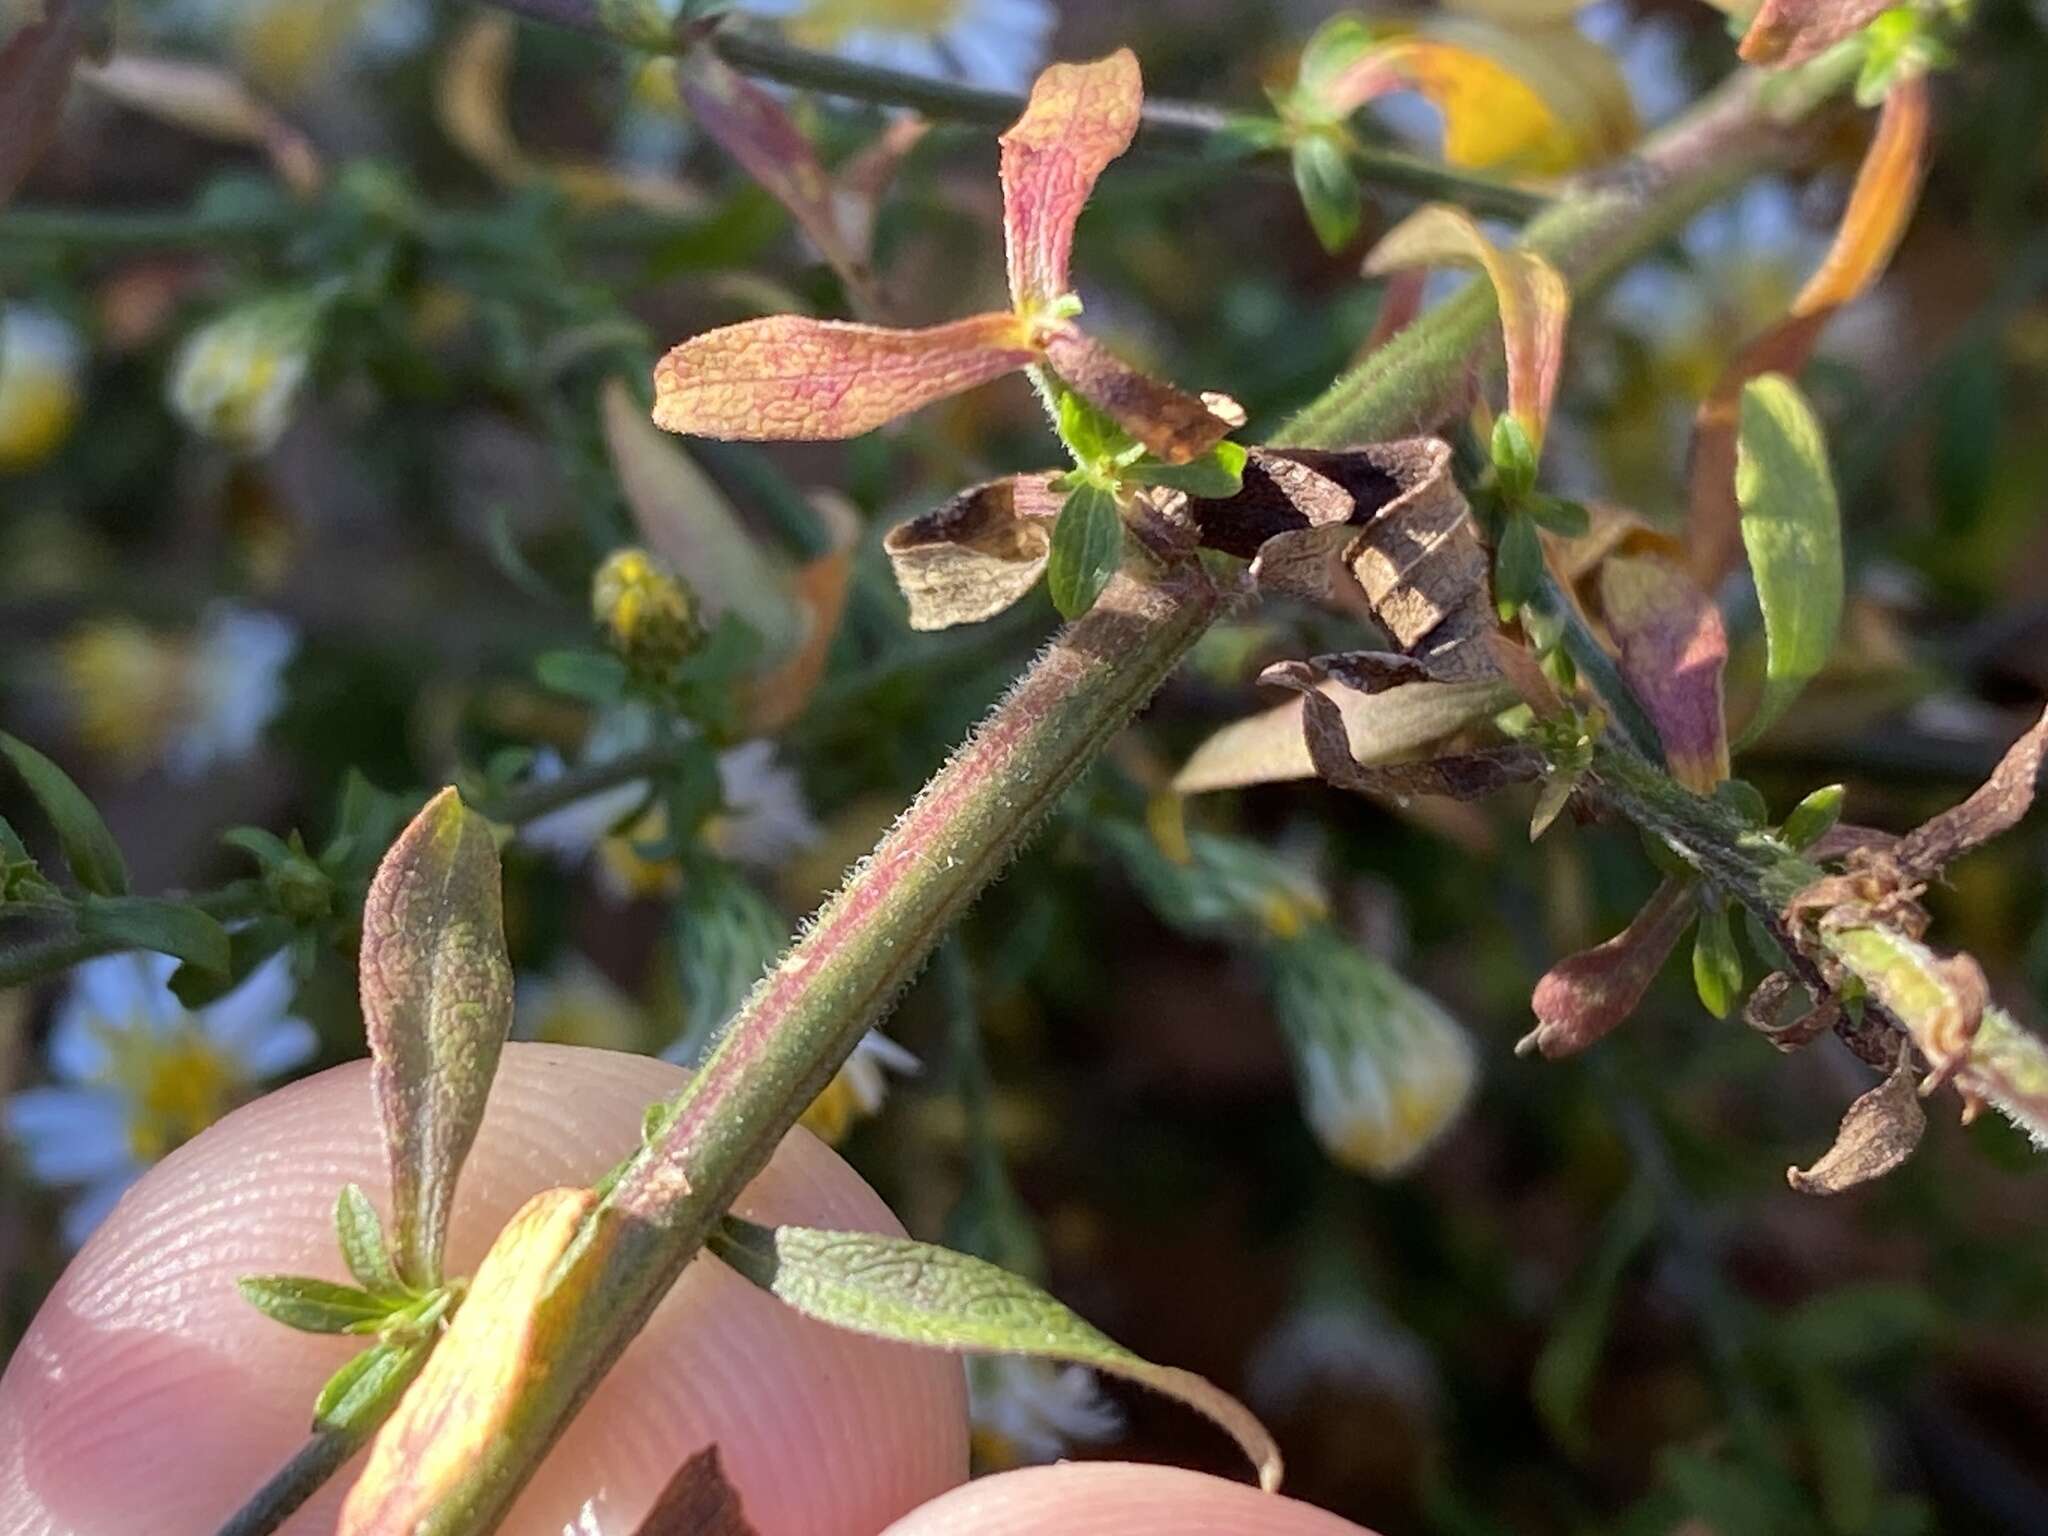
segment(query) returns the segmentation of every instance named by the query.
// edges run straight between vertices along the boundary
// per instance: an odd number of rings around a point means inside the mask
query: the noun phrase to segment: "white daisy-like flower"
[[[1429,1352],[1413,1334],[1380,1313],[1363,1298],[1310,1302],[1293,1308],[1260,1342],[1247,1365],[1246,1388],[1251,1401],[1276,1414],[1289,1412],[1320,1387],[1353,1394],[1379,1393],[1426,1412],[1434,1407],[1439,1397],[1439,1382]]]
[[[268,296],[235,306],[194,330],[186,337],[173,361],[166,394],[172,410],[194,431],[249,453],[262,453],[273,447],[289,424],[310,365],[328,295],[325,290],[306,290]]]
[[[547,974],[521,976],[516,983],[512,1038],[620,1051],[639,1050],[646,1034],[643,1010],[587,958],[574,954]]]
[[[55,1083],[17,1092],[0,1105],[0,1126],[21,1149],[31,1175],[49,1185],[83,1187],[64,1213],[62,1233],[73,1247],[83,1242],[142,1171],[216,1121],[266,1082],[307,1063],[318,1047],[311,1025],[287,1013],[294,986],[285,955],[272,956],[231,993],[196,1013],[188,1012],[167,986],[177,962],[156,954],[128,953],[97,958],[78,967],[55,1017],[46,1055]]]
[[[173,780],[188,782],[215,765],[239,762],[251,756],[285,698],[284,673],[299,643],[295,627],[279,615],[224,602],[211,606],[191,633],[165,635],[125,619],[87,621],[59,645],[58,669],[84,740],[133,772],[160,765]]]
[[[718,852],[737,863],[772,870],[817,842],[822,832],[811,813],[797,772],[780,762],[775,744],[761,738],[735,746],[720,755],[718,766],[724,809],[707,827],[706,838]]]
[[[0,473],[24,471],[46,460],[65,439],[80,410],[84,347],[76,332],[54,313],[42,308],[19,304],[0,307]]]
[[[1333,936],[1312,939],[1283,950],[1276,968],[1276,1006],[1294,1055],[1304,1117],[1330,1157],[1342,1166],[1381,1177],[1394,1177],[1412,1166],[1457,1119],[1471,1096],[1477,1073],[1476,1053],[1465,1030],[1436,1001],[1364,950]]]
[[[780,20],[791,41],[863,64],[921,75],[956,79],[985,88],[1018,92],[1027,91],[1047,58],[1058,15],[1050,0],[742,0],[741,10]]]
[[[973,1448],[981,1461],[994,1469],[1055,1461],[1073,1445],[1106,1441],[1123,1428],[1122,1412],[1102,1397],[1093,1372],[1080,1365],[1063,1365],[1031,1356],[972,1357],[967,1363]]]
[[[869,1029],[826,1088],[803,1114],[801,1123],[829,1144],[840,1144],[857,1120],[875,1116],[886,1102],[890,1076],[913,1076],[922,1069],[917,1056],[876,1029]]]

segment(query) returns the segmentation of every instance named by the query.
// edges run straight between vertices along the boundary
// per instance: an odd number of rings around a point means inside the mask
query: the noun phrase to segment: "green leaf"
[[[1751,829],[1761,828],[1769,824],[1768,804],[1755,786],[1746,780],[1730,778],[1721,781],[1713,786],[1712,798],[1729,808]]]
[[[142,949],[170,955],[214,976],[227,977],[231,968],[230,936],[217,920],[197,908],[168,899],[128,896],[87,896],[78,908],[78,927],[82,936],[118,949]]]
[[[1942,1311],[1926,1292],[1906,1283],[1871,1281],[1841,1286],[1805,1300],[1776,1318],[1772,1346],[1804,1367],[1834,1371],[1853,1369],[1923,1348],[1942,1320]]]
[[[1316,133],[1297,140],[1291,153],[1294,179],[1313,230],[1325,250],[1334,253],[1344,248],[1358,231],[1362,207],[1358,184],[1340,144],[1330,134]]]
[[[1582,503],[1541,493],[1533,493],[1524,500],[1525,509],[1540,527],[1564,537],[1573,538],[1584,536],[1591,528],[1591,515]]]
[[[1774,721],[1826,662],[1835,645],[1842,612],[1844,582],[1839,513],[1820,424],[1796,388],[1783,376],[1766,374],[1745,385],[1741,401],[1736,486],[1742,529],[1765,626],[1768,674],[1762,699],[1741,740],[1752,741]]]
[[[1541,586],[1545,567],[1541,546],[1534,521],[1523,512],[1509,514],[1504,524],[1495,556],[1495,597],[1498,610],[1504,619],[1511,617],[1535,597]]]
[[[1216,499],[1234,496],[1240,493],[1247,452],[1239,443],[1224,441],[1207,453],[1186,464],[1173,465],[1154,460],[1142,460],[1122,468],[1120,477],[1126,481],[1178,490],[1193,496]]]
[[[0,904],[47,905],[63,905],[64,899],[58,888],[43,875],[38,865],[5,818],[0,818]]]
[[[240,1277],[235,1284],[245,1300],[274,1321],[299,1331],[327,1334],[371,1331],[393,1311],[393,1302],[356,1288],[305,1276],[279,1275],[253,1275]]]
[[[1716,905],[1704,911],[1698,923],[1693,958],[1693,970],[1696,988],[1702,1004],[1717,1018],[1727,1018],[1740,999],[1744,980],[1744,968],[1725,907]]]
[[[426,1361],[431,1350],[431,1339],[381,1341],[353,1357],[331,1376],[316,1398],[313,1415],[314,1430],[364,1433],[384,1420]]]
[[[766,1228],[728,1216],[707,1244],[723,1262],[807,1317],[869,1336],[966,1353],[1010,1353],[1077,1363],[1141,1384],[1179,1400],[1224,1427],[1258,1468],[1262,1486],[1276,1488],[1282,1467],[1278,1448],[1254,1416],[1235,1400],[1192,1372],[1151,1364],[1120,1346],[1032,1284],[986,1261],[906,1238],[789,1227]]]
[[[366,899],[360,960],[361,1001],[392,1184],[396,1268],[401,1279],[418,1290],[436,1286],[456,1182],[478,1128],[512,1012],[512,975],[504,940],[498,859],[490,826],[449,788],[435,796],[395,841],[377,870]]]
[[[1571,1299],[1538,1357],[1531,1377],[1531,1391],[1537,1410],[1550,1431],[1562,1445],[1576,1454],[1589,1444],[1582,1408],[1594,1381],[1605,1346],[1617,1292],[1628,1267],[1656,1229],[1656,1205],[1651,1190],[1639,1181],[1623,1196],[1604,1221],[1598,1246],[1573,1284]]]
[[[1049,595],[1063,617],[1072,621],[1091,609],[1121,561],[1124,527],[1114,493],[1093,483],[1075,490],[1063,504],[1051,537],[1046,573]]]
[[[621,659],[609,653],[575,650],[558,650],[542,654],[534,662],[534,673],[537,681],[550,690],[600,705],[615,703],[623,696],[629,679],[628,669]]]
[[[1781,828],[1781,837],[1793,850],[1805,850],[1833,829],[1839,819],[1845,796],[1845,787],[1839,783],[1816,789],[1803,799],[1787,816]]]
[[[1057,398],[1057,432],[1077,464],[1092,469],[1106,465],[1136,446],[1135,440],[1107,415],[1070,389],[1062,389]]]
[[[121,852],[95,807],[65,772],[44,755],[12,735],[0,731],[0,753],[6,756],[55,830],[64,859],[78,884],[89,892],[104,896],[120,896],[128,890],[128,878]]]
[[[1511,506],[1520,506],[1534,490],[1538,471],[1538,458],[1536,450],[1520,420],[1513,413],[1504,413],[1495,419],[1491,440],[1491,455],[1501,494]]]
[[[366,1193],[355,1183],[343,1186],[336,1204],[337,1237],[343,1258],[352,1275],[365,1290],[380,1297],[400,1297],[406,1292],[388,1252],[381,1218]]]

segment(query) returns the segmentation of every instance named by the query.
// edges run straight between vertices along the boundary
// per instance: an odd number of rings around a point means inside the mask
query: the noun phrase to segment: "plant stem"
[[[708,45],[740,73],[875,104],[909,108],[933,119],[1002,128],[1016,120],[1026,103],[1022,95],[865,64],[794,46],[766,29],[728,21],[709,32]],[[1492,216],[1522,220],[1542,209],[1549,201],[1542,193],[1398,152],[1366,146],[1350,157],[1365,183],[1418,198],[1451,201]],[[667,22],[618,20],[600,0],[484,0],[500,9],[571,30],[609,36],[653,52],[681,52],[703,38],[701,27],[677,29]],[[1238,115],[1205,104],[1148,97],[1142,109],[1137,144],[1151,150],[1210,155],[1221,153]]]
[[[746,1002],[703,1067],[667,1111],[651,1141],[626,1166],[551,1282],[561,1349],[538,1388],[447,1490],[419,1536],[474,1536],[493,1529],[541,1458],[810,1100],[911,979],[952,922],[996,874],[1071,781],[1131,717],[1226,605],[1197,564],[1150,582],[1119,574],[1094,611],[1062,633],[940,772]],[[1778,150],[1779,139],[1746,76],[1724,88],[1645,147],[1624,172],[1585,184],[1530,232],[1584,293]],[[1287,435],[1296,444],[1390,438],[1435,424],[1495,346],[1486,334],[1492,302],[1469,291],[1414,323],[1390,347],[1395,363],[1367,362],[1300,417]],[[516,7],[530,14],[565,11],[569,0],[534,0]]]
[[[368,1428],[347,1431],[325,1430],[317,1431],[220,1530],[217,1536],[270,1536],[361,1449],[368,1439]]]
[[[26,985],[94,958],[132,947],[120,939],[80,932],[75,914],[67,908],[52,913],[52,928],[13,942],[0,942],[0,990]],[[186,898],[188,904],[226,923],[259,915],[265,908],[265,897],[259,882],[244,880]]]

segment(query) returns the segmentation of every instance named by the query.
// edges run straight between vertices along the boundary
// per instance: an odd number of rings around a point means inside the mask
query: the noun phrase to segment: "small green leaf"
[[[1583,778],[1583,768],[1561,770],[1550,775],[1543,784],[1533,808],[1529,829],[1529,837],[1532,842],[1540,839],[1564,809]]]
[[[315,1400],[313,1418],[315,1431],[367,1433],[385,1418],[423,1366],[431,1350],[431,1340],[383,1340],[353,1357],[331,1376]]]
[[[553,691],[600,705],[617,702],[624,694],[630,676],[623,660],[609,653],[574,650],[559,650],[544,653],[534,661],[534,675],[541,685]]]
[[[1761,828],[1768,824],[1769,815],[1767,802],[1754,785],[1745,780],[1730,778],[1714,784],[1712,797],[1729,808],[1751,829]]]
[[[808,1318],[869,1336],[960,1352],[1018,1354],[1076,1363],[1125,1378],[1177,1399],[1225,1428],[1258,1468],[1263,1487],[1277,1487],[1281,1469],[1280,1454],[1270,1435],[1244,1406],[1192,1372],[1152,1364],[1124,1349],[1029,1282],[983,1260],[908,1239],[853,1232],[760,1226],[728,1216],[706,1244],[722,1261]]]
[[[512,976],[504,940],[498,858],[490,826],[449,788],[436,795],[400,835],[380,864],[365,901],[360,958],[360,994],[392,1182],[396,1270],[409,1287],[425,1290],[439,1284],[442,1251],[457,1178],[479,1126],[512,1011]]]
[[[1313,230],[1325,250],[1334,253],[1344,248],[1356,233],[1360,223],[1362,206],[1358,184],[1340,144],[1328,133],[1314,133],[1297,140],[1291,153],[1294,179]]]
[[[1135,441],[1115,421],[1070,389],[1062,389],[1058,396],[1057,415],[1057,432],[1078,465],[1091,469],[1106,465],[1135,446]]]
[[[0,904],[45,905],[63,905],[63,897],[58,888],[43,875],[38,865],[5,818],[0,818]]]
[[[230,936],[217,920],[197,908],[167,899],[127,896],[87,896],[77,909],[80,935],[115,948],[148,950],[170,955],[216,977],[225,977],[231,970]]]
[[[1524,507],[1540,527],[1564,537],[1573,538],[1584,536],[1591,528],[1590,514],[1582,503],[1541,493],[1533,493],[1525,499]]]
[[[1114,493],[1091,483],[1072,492],[1062,507],[1051,538],[1046,573],[1049,594],[1062,617],[1073,620],[1088,612],[1103,591],[1121,560],[1124,528]]]
[[[1500,493],[1510,506],[1520,507],[1534,490],[1538,471],[1537,451],[1521,421],[1513,413],[1505,413],[1495,419],[1491,440],[1491,454]]]
[[[362,1290],[306,1276],[278,1275],[254,1275],[240,1277],[235,1284],[245,1300],[274,1321],[299,1331],[330,1334],[371,1331],[394,1310],[391,1302]]]
[[[1703,910],[1697,929],[1693,959],[1694,980],[1701,1003],[1717,1018],[1727,1018],[1741,997],[1744,978],[1744,969],[1725,907],[1716,905]]]
[[[64,859],[79,885],[89,892],[104,896],[120,896],[128,890],[127,874],[122,854],[96,808],[67,774],[48,758],[12,735],[0,731],[0,753],[6,756],[55,830]]]
[[[1247,458],[1246,449],[1235,442],[1224,441],[1206,454],[1186,464],[1172,465],[1155,460],[1142,460],[1125,467],[1120,476],[1126,481],[1178,490],[1197,497],[1219,499],[1237,495],[1242,490],[1242,478]]]
[[[1787,816],[1781,828],[1781,835],[1786,844],[1795,850],[1803,850],[1811,846],[1833,829],[1840,816],[1845,796],[1845,787],[1839,783],[1816,789],[1803,799]]]
[[[1741,401],[1736,487],[1742,530],[1767,635],[1767,673],[1763,697],[1741,740],[1752,741],[1775,720],[1826,662],[1835,645],[1842,612],[1844,583],[1839,512],[1820,425],[1798,390],[1783,376],[1766,374],[1745,385]]]
[[[1542,583],[1544,564],[1542,551],[1535,524],[1525,513],[1515,512],[1508,516],[1503,527],[1495,557],[1495,598],[1497,607],[1503,619],[1510,618],[1535,597]]]
[[[337,1200],[336,1219],[338,1241],[345,1262],[352,1275],[365,1290],[380,1297],[401,1297],[406,1291],[391,1261],[380,1216],[361,1186],[351,1183],[344,1186]]]

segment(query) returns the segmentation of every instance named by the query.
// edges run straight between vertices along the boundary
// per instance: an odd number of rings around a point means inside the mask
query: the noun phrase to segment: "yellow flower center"
[[[138,1162],[151,1165],[221,1118],[234,1103],[243,1080],[233,1059],[188,1020],[166,1034],[139,1024],[122,1028],[107,1026],[102,1032],[114,1060],[105,1077],[129,1102],[129,1148]]]
[[[1011,1437],[993,1429],[977,1425],[970,1430],[971,1455],[976,1466],[987,1471],[996,1472],[1011,1470],[1024,1464],[1025,1458],[1021,1449]]]
[[[829,1145],[838,1145],[843,1141],[860,1113],[859,1099],[847,1073],[842,1068],[801,1117],[801,1124]]]
[[[306,85],[317,68],[332,57],[361,23],[366,7],[365,0],[274,0],[245,10],[235,34],[235,49],[258,82],[274,93],[291,95]]]
[[[0,472],[22,471],[41,463],[61,444],[76,416],[80,398],[74,382],[63,374],[40,368],[7,369],[0,360]]]
[[[813,0],[812,4],[787,28],[792,40],[808,47],[831,49],[852,33],[867,31],[906,33],[929,37],[939,36],[959,23],[969,0]]]
[[[605,838],[598,847],[598,858],[619,892],[628,897],[661,898],[675,896],[681,889],[680,866],[672,859],[649,859],[639,851],[642,844],[657,843],[666,837],[668,822],[665,808],[657,803],[620,835]]]
[[[156,757],[187,708],[188,657],[183,651],[132,622],[119,620],[83,624],[60,645],[59,664],[82,735],[89,745],[134,771]]]

